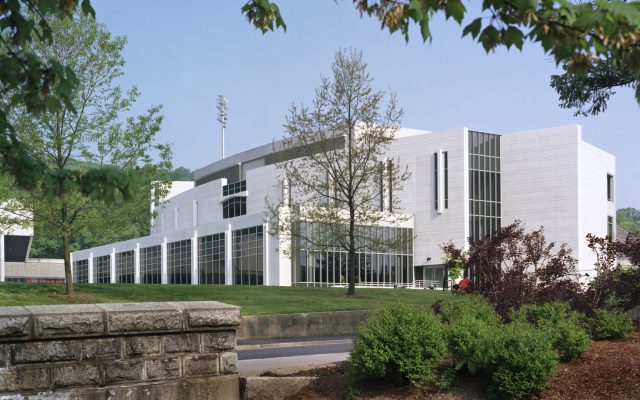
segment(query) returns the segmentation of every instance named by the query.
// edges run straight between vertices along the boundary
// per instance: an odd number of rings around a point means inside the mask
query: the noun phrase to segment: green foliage
[[[487,302],[483,297],[475,295],[466,295],[449,298],[435,303],[433,308],[447,326],[448,344],[454,359],[454,369],[459,370],[466,366],[470,373],[475,373],[478,367],[473,358],[481,337],[486,334],[488,328],[500,326],[501,320],[492,305]]]
[[[350,358],[350,364],[354,375],[362,379],[377,379],[396,384],[404,384],[409,383],[417,385],[439,381],[438,369],[447,353],[446,329],[438,317],[422,308],[400,304],[378,311],[366,321],[360,325]]]
[[[274,30],[280,27],[286,32],[286,25],[280,13],[279,8],[276,4],[266,0],[249,0],[241,9],[242,13],[246,15],[247,20],[264,33]]]
[[[640,234],[640,210],[633,208],[624,208],[622,209],[618,209],[616,215],[616,220],[617,224],[621,226],[630,232],[636,234]]]
[[[68,291],[72,291],[69,255],[72,246],[87,243],[103,244],[110,239],[124,240],[123,235],[139,236],[142,230],[139,226],[148,227],[148,210],[152,191],[162,196],[166,192],[171,162],[171,150],[168,145],[157,143],[155,136],[161,124],[160,106],[151,107],[146,113],[134,116],[128,115],[140,93],[135,87],[124,91],[117,83],[123,74],[124,60],[122,54],[127,38],[111,36],[105,26],[84,15],[74,15],[64,19],[49,14],[47,21],[53,41],[36,39],[24,44],[24,49],[41,59],[63,58],[68,67],[74,71],[78,82],[70,91],[65,104],[35,114],[26,106],[12,108],[8,116],[22,145],[28,152],[31,158],[48,166],[52,177],[48,183],[26,190],[15,190],[8,195],[15,200],[8,211],[32,218],[41,237],[46,241],[55,237],[62,243]],[[111,182],[126,177],[127,192],[121,193]],[[82,180],[94,181],[94,185],[78,187],[71,179],[74,175]],[[50,243],[44,243],[43,250],[56,250]],[[105,199],[111,200],[107,206]]]
[[[479,295],[464,295],[460,296],[452,297],[434,304],[434,308],[436,312],[442,319],[445,323],[453,323],[466,318],[472,318],[480,321],[489,326],[494,326],[500,324],[501,320],[494,308],[485,298]]]
[[[2,3],[2,17],[0,51],[0,169],[11,177],[16,187],[29,190],[38,187],[47,200],[55,198],[59,193],[61,187],[79,192],[94,199],[111,200],[120,195],[127,197],[136,179],[126,172],[105,168],[88,171],[68,170],[62,171],[33,156],[18,134],[20,130],[15,127],[8,114],[16,108],[22,108],[34,116],[49,112],[60,112],[65,108],[69,115],[79,112],[72,102],[73,93],[81,82],[70,65],[63,65],[58,54],[45,56],[32,50],[30,44],[36,40],[48,44],[53,44],[54,31],[50,25],[50,18],[69,18],[79,9],[83,15],[96,17],[89,0],[34,1],[26,0],[7,0]]]
[[[527,324],[513,323],[490,328],[481,336],[471,360],[472,363],[482,369],[488,376],[488,389],[491,394],[501,398],[521,398],[537,393],[546,387],[546,378],[552,374],[558,362],[557,356],[552,347],[552,342],[547,334]]]
[[[618,269],[613,272],[612,283],[612,297],[620,311],[627,311],[640,304],[640,267],[633,267],[635,268]]]
[[[588,333],[581,323],[585,315],[572,311],[567,303],[553,302],[541,305],[533,304],[524,305],[519,310],[512,312],[511,317],[513,321],[521,323],[527,323],[549,335],[555,349],[558,353],[561,361],[568,361],[577,357],[584,353],[588,348],[590,343],[590,338]]]
[[[597,340],[608,339],[621,339],[634,330],[634,327],[630,317],[623,312],[619,311],[608,311],[610,310],[599,309],[591,319],[591,323],[592,337]]]
[[[175,181],[190,181],[194,180],[194,172],[185,167],[181,166],[170,171],[169,176],[170,180]]]
[[[552,75],[550,85],[558,93],[560,101],[560,107],[575,110],[574,115],[579,116],[596,115],[606,110],[608,101],[615,92],[615,88],[637,86],[636,78],[626,70],[617,67],[607,59],[596,62],[588,71],[574,71],[565,63],[563,63],[564,74],[560,75]],[[617,214],[620,215],[620,209]]]

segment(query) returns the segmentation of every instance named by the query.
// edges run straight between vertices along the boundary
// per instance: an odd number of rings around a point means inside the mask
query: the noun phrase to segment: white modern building
[[[0,282],[64,282],[64,265],[62,259],[33,259],[29,258],[34,232],[30,218],[19,216],[4,209],[0,206],[0,221],[5,222],[0,224]]]
[[[546,129],[497,135],[460,128],[434,132],[402,128],[396,134],[397,139],[388,149],[388,156],[407,166],[411,174],[400,192],[386,195],[400,199],[402,212],[411,216],[398,225],[370,227],[385,235],[402,238],[404,245],[392,253],[358,253],[358,284],[362,286],[411,286],[424,281],[443,281],[441,245],[451,240],[458,246],[465,246],[469,237],[481,237],[517,220],[523,221],[530,230],[544,225],[548,240],[569,244],[578,260],[581,273],[593,270],[594,257],[585,240],[587,233],[612,236],[615,223],[615,157],[583,141],[580,126],[573,125]],[[196,171],[194,187],[185,184],[159,208],[149,236],[72,253],[74,280],[78,282],[256,285],[335,285],[346,282],[346,255],[337,249],[301,251],[289,257],[278,248],[290,238],[269,236],[266,222],[265,197],[277,201],[284,194],[274,162],[279,159],[277,143],[255,148],[210,164]],[[303,229],[312,229],[308,222]]]

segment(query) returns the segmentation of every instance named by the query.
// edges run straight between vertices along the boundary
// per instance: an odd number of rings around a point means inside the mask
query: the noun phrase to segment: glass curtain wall
[[[110,283],[110,255],[104,255],[106,256],[94,257],[93,259],[94,277],[95,283]]]
[[[74,261],[73,264],[73,283],[88,283],[88,260],[84,260]]]
[[[356,284],[361,286],[390,287],[398,285],[413,285],[413,231],[409,228],[358,226],[358,236],[363,238],[356,246],[367,250],[356,253],[358,269],[356,276]],[[298,251],[293,264],[292,283],[296,285],[315,286],[328,286],[348,283],[348,253],[338,246],[319,246],[310,242],[318,243],[323,241],[314,239],[322,236],[322,224],[302,222],[299,225]],[[387,246],[379,245],[386,242]]]
[[[140,280],[142,284],[161,284],[161,262],[162,264],[161,255],[161,245],[156,245],[140,249]]]
[[[232,246],[233,250],[232,259],[232,263],[234,274],[234,283],[237,285],[263,285],[264,281],[263,273],[264,269],[263,263],[264,241],[263,225],[249,228],[234,230],[232,233]]]
[[[190,239],[167,243],[167,284],[191,284],[191,239]]]
[[[198,266],[200,277],[199,284],[225,284],[225,234],[221,233],[198,238]]]
[[[125,252],[116,253],[115,264],[117,283],[134,283],[134,275],[135,271],[134,260],[134,250],[124,251]]]
[[[469,131],[469,193],[470,197],[469,204],[470,215],[469,226],[470,238],[480,239],[493,233],[501,227],[500,161],[500,135]]]

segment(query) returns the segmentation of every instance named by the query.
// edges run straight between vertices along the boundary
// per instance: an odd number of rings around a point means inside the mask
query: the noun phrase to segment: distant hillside
[[[640,210],[633,208],[625,208],[617,210],[617,223],[628,231],[633,233],[640,234]]]
[[[172,181],[190,181],[194,180],[194,172],[185,167],[180,167],[176,168],[170,172],[170,177]]]

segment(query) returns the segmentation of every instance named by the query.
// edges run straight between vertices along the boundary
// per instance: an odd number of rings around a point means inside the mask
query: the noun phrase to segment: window
[[[225,185],[223,187],[223,196],[227,196],[246,191],[246,180],[241,180],[243,181],[239,181]]]
[[[393,213],[393,164],[392,160],[388,160],[387,163],[387,179],[388,201],[388,211]]]
[[[607,200],[612,202],[613,200],[614,202],[614,179],[613,175],[607,174]]]
[[[614,234],[613,227],[613,218],[612,216],[608,216],[607,219],[607,236],[610,242],[611,240],[612,242]]]
[[[443,152],[444,164],[444,208],[448,210],[448,152]]]
[[[227,200],[223,202],[223,219],[233,218],[239,216],[246,215],[246,197],[234,197]]]
[[[241,229],[233,231],[233,239],[232,243],[233,247],[233,267],[235,275],[235,284],[240,285],[263,285],[263,242],[264,234],[262,225],[249,228]]]
[[[76,283],[88,283],[88,260],[83,260],[73,261],[73,281]]]
[[[434,205],[436,210],[438,210],[438,193],[439,195],[438,188],[438,152],[434,153],[434,200],[435,198]]]
[[[486,133],[469,131],[469,172],[469,236],[475,239],[480,239],[493,233],[501,227],[500,156],[500,136]]]
[[[225,233],[220,233],[198,238],[198,265],[200,277],[199,284],[225,284]]]
[[[444,151],[446,152],[442,152],[443,156],[443,172],[444,208],[448,210],[448,152]],[[439,162],[438,157],[438,151],[434,155],[434,196],[435,200],[434,205],[436,210],[438,210],[439,192],[439,187],[438,166]]]
[[[172,284],[191,284],[191,239],[167,243],[167,283]]]
[[[134,283],[134,273],[135,269],[134,262],[134,250],[116,253],[115,265],[116,273],[117,283]]]
[[[360,241],[359,246],[360,250],[356,251],[356,262],[357,266],[356,281],[358,285],[377,287],[392,287],[399,284],[408,285],[413,282],[413,229],[407,228],[356,225],[356,234]],[[298,251],[292,265],[292,281],[293,285],[318,286],[330,286],[340,284],[345,284],[348,280],[348,253],[338,246],[326,240],[331,237],[329,225],[312,222],[300,222],[298,228]]]
[[[93,262],[93,266],[95,274],[94,275],[96,283],[110,283],[110,255],[104,255],[106,256],[94,257]]]
[[[141,284],[161,284],[161,268],[162,270],[161,262],[161,245],[156,245],[140,249],[140,264]]]

